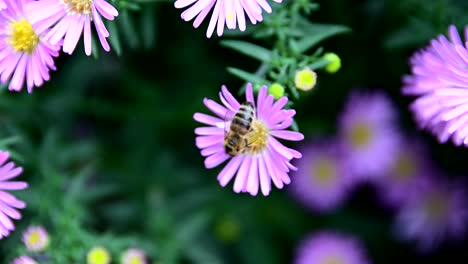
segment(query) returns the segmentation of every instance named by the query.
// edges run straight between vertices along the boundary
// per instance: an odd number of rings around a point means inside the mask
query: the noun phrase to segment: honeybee
[[[224,140],[224,146],[225,152],[231,156],[234,156],[247,150],[252,142],[252,138],[248,136],[253,130],[252,124],[256,117],[255,112],[255,108],[252,103],[248,102],[243,102],[236,113],[232,119],[229,130],[226,134]]]

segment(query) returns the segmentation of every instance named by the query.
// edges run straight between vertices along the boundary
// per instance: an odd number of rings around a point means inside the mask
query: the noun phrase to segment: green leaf
[[[349,32],[349,28],[340,25],[320,24],[311,23],[307,23],[307,27],[303,29],[307,34],[306,36],[300,39],[295,43],[295,47],[298,52],[302,53],[306,51],[316,45],[320,42],[332,36],[343,33]]]
[[[138,48],[138,37],[136,33],[137,31],[134,24],[133,19],[131,19],[128,11],[124,10],[120,15],[120,19],[121,19],[119,24],[121,27],[126,42],[130,47],[130,48],[134,49]]]
[[[230,48],[250,57],[264,62],[269,62],[271,61],[273,56],[271,51],[262,47],[248,42],[233,40],[224,40],[226,41],[221,41],[221,45]]]
[[[119,32],[114,22],[115,21],[106,22],[109,33],[109,41],[114,50],[115,50],[116,54],[120,56],[121,54],[122,49],[121,48]]]
[[[269,85],[270,83],[261,77],[256,75],[237,68],[229,67],[227,69],[229,73],[230,73],[248,82],[251,82],[257,84],[265,84]]]
[[[157,28],[154,21],[156,21],[155,14],[155,10],[154,6],[150,5],[146,6],[148,7],[142,10],[142,15],[140,20],[141,34],[144,49],[149,49],[153,47],[156,39],[156,30]]]

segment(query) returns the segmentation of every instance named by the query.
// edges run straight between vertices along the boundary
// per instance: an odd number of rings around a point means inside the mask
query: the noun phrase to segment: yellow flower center
[[[129,264],[142,264],[143,262],[142,258],[139,256],[134,256],[130,258],[130,260]]]
[[[312,180],[314,184],[319,184],[323,186],[329,185],[335,182],[337,175],[336,171],[336,167],[332,161],[328,159],[324,158],[321,159],[312,164],[311,173]]]
[[[406,182],[411,179],[412,175],[414,174],[416,170],[416,166],[410,156],[405,154],[402,154],[397,160],[394,169],[394,178],[399,181],[402,182]]]
[[[359,123],[354,126],[350,132],[349,137],[349,139],[352,145],[357,148],[361,148],[366,147],[369,143],[372,137],[372,132],[370,128],[367,124],[363,123]]]
[[[39,43],[39,37],[34,31],[30,22],[23,18],[23,19],[9,23],[10,34],[7,42],[14,50],[16,52],[31,54],[35,51]]]
[[[33,232],[29,235],[28,240],[28,244],[31,245],[37,245],[40,241],[40,234],[37,232]]]
[[[330,256],[326,258],[320,263],[323,264],[343,264],[345,263],[341,258],[333,256]]]
[[[443,220],[449,212],[448,213],[449,208],[447,199],[444,195],[443,193],[434,193],[428,197],[426,202],[425,205],[425,209],[429,218],[434,221],[438,222],[443,221]]]
[[[246,152],[252,155],[260,153],[267,147],[268,139],[270,132],[269,130],[263,122],[257,119],[252,122],[252,132],[248,133],[247,138],[249,143],[248,148]]]
[[[69,13],[86,14],[91,14],[94,0],[62,0],[68,7],[68,11]]]
[[[87,256],[87,263],[90,264],[106,264],[110,263],[111,259],[109,254],[107,250],[101,247],[96,247],[90,250]]]

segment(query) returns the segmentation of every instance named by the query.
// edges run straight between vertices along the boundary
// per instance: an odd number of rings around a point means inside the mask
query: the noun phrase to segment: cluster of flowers
[[[32,92],[34,87],[40,87],[44,82],[50,79],[50,70],[55,70],[54,57],[58,57],[60,49],[69,54],[73,53],[82,34],[83,34],[85,53],[89,56],[92,52],[92,42],[91,21],[93,21],[101,44],[106,51],[111,50],[106,39],[109,35],[101,16],[111,21],[118,15],[118,11],[111,5],[104,0],[41,0],[37,1],[27,0],[0,0],[0,82],[5,84],[9,82],[9,91],[21,91],[26,81],[28,93]]]
[[[213,10],[206,34],[209,39],[214,31],[215,27],[217,27],[217,35],[220,36],[223,34],[225,25],[228,29],[232,30],[236,29],[238,24],[240,31],[246,31],[246,22],[245,13],[253,25],[254,24],[263,21],[262,9],[271,14],[272,9],[266,0],[185,0],[176,0],[174,4],[175,8],[188,8],[181,14],[181,18],[185,21],[189,21],[195,18],[193,25],[197,29],[211,10]],[[281,0],[273,0],[279,4],[283,1]]]
[[[335,139],[321,139],[319,143],[312,142],[302,147],[303,158],[296,164],[302,169],[290,176],[294,179],[291,185],[291,192],[304,206],[317,212],[329,212],[341,206],[354,188],[365,182],[375,186],[381,203],[396,211],[395,232],[406,240],[417,240],[420,250],[429,250],[436,246],[443,238],[462,236],[468,217],[468,212],[464,205],[464,193],[463,186],[446,182],[439,171],[433,167],[422,144],[403,135],[398,128],[395,111],[389,99],[381,92],[366,93],[357,91],[352,93],[339,121],[339,136]]]
[[[50,242],[49,234],[45,228],[41,226],[31,226],[26,229],[22,235],[22,240],[27,250],[33,254],[36,253],[45,252],[49,246]],[[120,257],[120,264],[146,264],[148,263],[146,255],[143,250],[136,248],[129,248],[122,253]],[[87,254],[87,264],[107,264],[111,263],[111,257],[109,252],[103,247],[98,246],[91,249]],[[38,258],[46,258],[46,255],[37,255],[37,257],[25,255],[21,255],[13,260],[11,264],[38,264]]]

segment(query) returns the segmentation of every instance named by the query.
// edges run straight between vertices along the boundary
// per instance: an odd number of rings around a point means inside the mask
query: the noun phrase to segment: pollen
[[[314,184],[319,184],[323,186],[325,186],[334,183],[336,180],[337,175],[336,171],[336,167],[333,161],[330,160],[325,158],[323,158],[314,163],[312,169],[312,178]]]
[[[91,14],[94,0],[62,0],[68,7],[68,11],[69,13],[86,14],[88,15]]]
[[[266,149],[268,141],[268,138],[270,134],[270,131],[263,122],[257,119],[252,122],[252,132],[251,132],[247,135],[249,143],[248,147],[247,152],[248,153],[252,155],[258,154],[262,152]]]
[[[34,31],[30,22],[23,18],[23,19],[16,21],[12,21],[9,25],[10,33],[7,42],[14,50],[16,52],[31,54],[35,51],[39,43],[39,37]]]
[[[358,148],[366,147],[369,142],[370,142],[372,137],[372,133],[371,129],[367,124],[363,123],[359,123],[354,126],[350,132],[349,139],[354,146]]]

